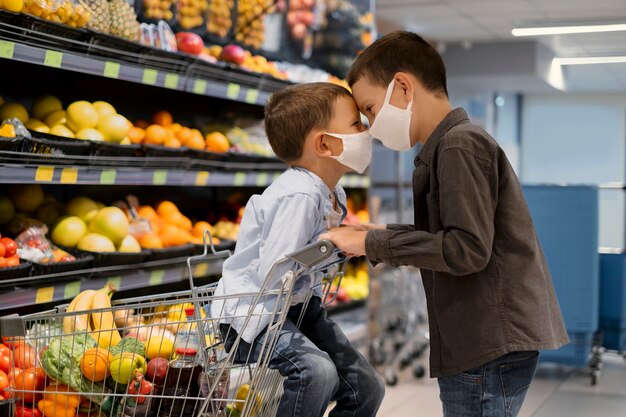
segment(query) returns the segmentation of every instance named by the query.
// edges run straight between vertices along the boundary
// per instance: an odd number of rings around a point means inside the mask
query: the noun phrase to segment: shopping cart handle
[[[320,240],[301,249],[286,255],[286,257],[295,261],[307,268],[310,268],[321,263],[332,256],[335,249],[334,244],[328,240]]]

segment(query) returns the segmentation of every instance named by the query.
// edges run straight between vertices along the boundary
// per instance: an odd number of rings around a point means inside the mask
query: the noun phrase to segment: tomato
[[[7,261],[7,267],[16,267],[20,265],[20,260],[19,255],[16,254],[9,258],[5,258]]]
[[[2,339],[2,343],[11,349],[16,349],[17,345],[25,343],[25,341],[23,337],[17,336],[3,336]]]
[[[8,266],[8,259],[4,258],[5,257],[0,257],[0,268],[4,268]]]
[[[7,374],[9,381],[10,384],[13,384],[15,380],[15,377],[19,375],[23,370],[19,368],[13,367],[12,367]]]
[[[45,386],[47,376],[42,368],[40,367],[34,368],[36,367],[31,367],[25,370],[26,371],[30,371],[35,372],[36,377],[38,386]]]
[[[41,396],[44,384],[40,382],[36,371],[33,369],[31,370],[26,370],[19,374],[15,379],[15,385],[16,396],[27,402],[33,402],[38,401]]]
[[[41,411],[37,408],[30,408],[19,405],[15,407],[14,417],[42,417],[42,415]]]
[[[6,372],[0,371],[0,393],[6,388],[7,388],[9,384],[9,380],[7,374],[5,373]]]
[[[0,370],[6,373],[8,373],[10,369],[13,365],[13,361],[12,352],[10,348],[4,344],[0,344]]]
[[[3,258],[5,256],[6,250],[5,246],[1,243],[0,244],[0,258]]]
[[[34,350],[30,345],[23,344],[16,347],[14,351],[15,365],[20,368],[25,369],[30,368],[35,366],[36,358],[36,354]]]
[[[15,241],[9,238],[5,237],[0,239],[0,243],[4,245],[6,252],[4,256],[7,258],[14,256],[17,252],[17,245]]]

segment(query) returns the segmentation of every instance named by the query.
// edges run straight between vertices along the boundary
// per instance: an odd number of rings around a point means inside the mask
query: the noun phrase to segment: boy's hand
[[[379,224],[367,223],[361,223],[360,225],[363,230],[385,230],[387,227],[387,225],[383,224],[384,225]]]
[[[353,257],[366,255],[365,246],[365,238],[368,231],[361,230],[357,230],[347,227],[338,227],[329,230],[328,232],[321,234],[319,238],[329,240],[333,242],[337,248],[347,255]]]

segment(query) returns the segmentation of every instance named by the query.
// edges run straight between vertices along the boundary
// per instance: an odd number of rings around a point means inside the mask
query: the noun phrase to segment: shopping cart
[[[322,280],[324,300],[333,300],[332,282],[341,279],[346,258],[336,254],[331,242],[319,241],[287,256],[276,263],[268,275],[283,262],[294,261],[298,268],[285,274],[272,289],[267,279],[259,292],[230,295],[216,295],[217,284],[196,287],[192,273],[194,265],[208,256],[226,254],[231,252],[215,252],[211,236],[206,234],[204,254],[187,259],[191,290],[152,296],[138,297],[115,301],[107,307],[74,311],[75,305],[64,305],[48,311],[23,316],[13,315],[0,318],[2,335],[11,337],[35,355],[28,384],[24,377],[5,390],[14,398],[13,408],[16,416],[32,407],[40,409],[46,417],[116,417],[120,416],[139,417],[218,417],[275,417],[282,392],[283,377],[275,370],[269,368],[270,357],[291,304],[293,287],[297,279],[306,275],[326,272]],[[236,360],[240,335],[227,352],[220,334],[220,323],[232,318],[210,313],[212,302],[230,299],[250,306],[244,317],[246,325],[262,317],[270,320],[260,341],[260,352],[256,361]],[[271,299],[271,308],[254,308]],[[306,298],[307,303],[316,288],[310,288]],[[14,364],[26,359],[16,357]],[[99,291],[106,294],[107,288]]]
[[[426,373],[421,359],[429,345],[429,335],[427,327],[427,313],[425,296],[419,270],[405,266],[397,268],[386,268],[376,274],[375,278],[371,280],[370,305],[370,316],[376,319],[372,329],[374,334],[369,347],[370,362],[379,370],[387,384],[392,386],[398,382],[398,373],[411,365],[414,378],[422,378]]]

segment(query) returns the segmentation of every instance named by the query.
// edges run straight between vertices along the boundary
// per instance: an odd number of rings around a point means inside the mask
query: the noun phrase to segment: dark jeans
[[[284,391],[277,415],[281,417],[322,417],[332,399],[337,401],[335,408],[330,413],[329,417],[375,417],[384,395],[384,385],[380,377],[361,354],[354,348],[335,322],[329,319],[319,297],[313,297],[308,305],[300,329],[295,326],[302,309],[302,303],[291,308],[274,349],[270,362],[270,368],[278,370],[285,378]],[[257,360],[263,333],[256,338],[253,347],[241,339],[235,359],[239,361],[245,361],[252,347],[251,360]],[[225,347],[229,352],[237,336],[235,331],[226,325],[222,325],[221,330],[225,340]]]
[[[510,353],[474,369],[452,376],[438,378],[440,389],[440,396],[443,406],[444,417],[514,417],[518,415],[535,372],[538,358],[538,351],[528,351]]]

